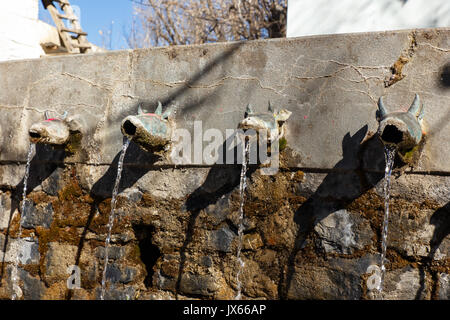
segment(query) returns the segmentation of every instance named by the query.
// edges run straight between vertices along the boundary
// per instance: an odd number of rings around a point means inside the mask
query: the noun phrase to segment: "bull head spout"
[[[154,113],[145,113],[139,105],[138,110],[138,115],[132,115],[127,117],[122,121],[121,130],[123,134],[130,140],[134,141],[137,144],[144,150],[148,152],[159,153],[167,149],[170,144],[173,127],[169,118],[173,110],[169,107],[164,113],[162,110],[162,106],[161,102],[158,102],[158,106]]]
[[[416,94],[414,100],[409,108],[407,112],[394,112],[388,113],[383,101],[383,97],[380,97],[378,103],[378,109],[376,115],[379,125],[377,133],[383,143],[383,144],[393,146],[397,148],[397,154],[403,162],[411,164],[413,154],[419,145],[423,140],[423,129],[424,107],[420,100],[420,96]]]
[[[45,120],[36,123],[31,126],[29,130],[29,136],[30,142],[35,143],[39,143],[52,145],[56,146],[63,145],[67,143],[69,139],[70,133],[69,127],[66,121],[67,115],[67,111],[60,117],[50,117],[48,110],[45,113]]]
[[[292,113],[286,109],[282,109],[278,111],[273,108],[269,101],[268,112],[264,113],[258,113],[254,112],[250,104],[246,107],[245,118],[239,123],[238,128],[245,130],[252,129],[256,132],[260,132],[260,130],[267,130],[267,136],[271,142],[277,139],[283,139],[285,132],[285,127],[284,125]]]
[[[73,155],[79,151],[82,145],[82,140],[86,138],[91,130],[96,126],[99,118],[94,115],[79,115],[81,114],[69,115],[67,111],[62,115],[51,117],[47,110],[45,113],[45,120],[33,124],[29,130],[29,138],[31,143],[46,144],[58,149],[65,149],[67,157]]]

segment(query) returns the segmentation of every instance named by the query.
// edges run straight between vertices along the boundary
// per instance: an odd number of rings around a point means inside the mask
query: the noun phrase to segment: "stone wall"
[[[379,265],[381,230],[384,211],[383,185],[384,169],[383,148],[376,135],[376,100],[383,94],[390,111],[409,107],[415,93],[419,94],[426,107],[427,134],[420,160],[414,168],[396,168],[392,182],[385,299],[449,299],[450,247],[450,165],[448,161],[450,148],[448,63],[450,46],[450,29],[427,29],[410,31],[355,34],[100,53],[0,63],[0,213],[1,277],[0,298],[9,299],[11,295],[10,275],[14,258],[20,252],[20,283],[25,299],[99,299],[111,198],[122,142],[120,123],[125,116],[136,113],[139,103],[151,113],[159,100],[165,106],[176,106],[175,125],[193,132],[195,121],[202,121],[203,128],[234,129],[243,117],[248,102],[259,111],[267,110],[267,101],[294,112],[286,124],[286,146],[281,150],[280,169],[276,175],[263,175],[254,164],[249,168],[244,210],[242,293],[244,298],[279,299],[371,299],[380,298],[368,289],[370,265]],[[132,142],[125,157],[109,258],[107,299],[234,299],[236,288],[240,165],[177,165],[145,152]],[[74,153],[38,145],[31,164],[22,239],[17,239],[22,199],[24,169],[28,147],[28,127],[41,120],[46,109],[55,115],[64,111],[84,116],[90,124]],[[81,272],[81,288],[68,290],[67,282],[74,264]]]

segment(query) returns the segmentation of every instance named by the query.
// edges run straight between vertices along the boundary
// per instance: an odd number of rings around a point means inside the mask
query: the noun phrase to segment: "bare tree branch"
[[[287,0],[186,0],[182,1],[170,0],[129,0],[135,3],[134,9],[136,19],[133,23],[129,32],[124,32],[128,45],[133,48],[167,45],[194,44],[223,41],[250,40],[265,38],[285,37],[286,32]]]

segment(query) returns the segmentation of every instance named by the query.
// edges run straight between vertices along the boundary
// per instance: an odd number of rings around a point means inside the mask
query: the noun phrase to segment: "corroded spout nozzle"
[[[378,103],[377,120],[379,121],[379,125],[377,133],[381,140],[386,145],[395,145],[401,157],[414,149],[421,141],[423,128],[422,127],[422,122],[424,115],[424,108],[420,101],[420,97],[416,94],[413,102],[407,112],[397,112],[387,113],[382,97],[380,97]]]
[[[40,143],[54,145],[63,145],[67,143],[69,139],[70,133],[69,127],[65,121],[64,121],[66,114],[64,115],[62,119],[56,118],[49,118],[47,112],[46,114],[45,120],[34,124],[30,127],[29,132],[29,138],[32,143]]]
[[[136,143],[144,150],[150,152],[157,152],[162,151],[170,144],[172,132],[172,126],[168,119],[168,118],[171,113],[170,109],[163,113],[162,112],[162,105],[159,103],[155,113],[144,113],[139,105],[138,115],[132,115],[127,117],[122,121],[121,130],[126,137]]]

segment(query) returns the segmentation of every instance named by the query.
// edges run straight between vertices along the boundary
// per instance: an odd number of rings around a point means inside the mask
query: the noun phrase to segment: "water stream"
[[[26,200],[28,181],[31,161],[35,153],[36,147],[35,143],[31,143],[28,150],[26,167],[25,168],[25,175],[23,181],[23,187],[22,200],[21,213],[17,238],[17,242],[21,240],[22,232],[22,224],[25,216]],[[11,299],[15,300],[22,297],[22,291],[18,283],[18,267],[21,254],[20,245],[17,248],[17,253],[14,262],[13,268],[11,274],[12,285],[13,291]]]
[[[386,271],[385,265],[386,259],[387,244],[387,240],[389,217],[389,213],[390,191],[390,180],[395,157],[396,153],[396,147],[392,146],[385,146],[385,161],[386,165],[385,169],[384,188],[384,203],[385,211],[383,224],[382,235],[382,242],[381,265],[381,279],[379,287],[379,291],[382,292],[383,288],[383,284]]]
[[[248,140],[245,140],[245,144],[243,160],[240,177],[240,184],[239,188],[240,196],[239,215],[238,238],[237,257],[238,265],[238,269],[236,274],[237,292],[234,300],[241,300],[241,286],[240,275],[245,265],[241,257],[242,245],[243,240],[244,222],[244,206],[245,200],[244,196],[247,184],[247,176],[246,178],[247,170],[247,166],[249,158],[249,148],[250,144]]]
[[[118,164],[117,173],[112,195],[111,205],[111,209],[110,213],[107,228],[108,226],[108,233],[105,242],[104,264],[101,287],[101,292],[100,299],[104,300],[105,293],[106,289],[106,274],[108,263],[109,256],[108,251],[109,246],[111,239],[111,234],[115,216],[116,200],[119,189],[120,182],[122,173],[124,159],[127,149],[131,141],[125,138],[125,139],[119,159]]]

